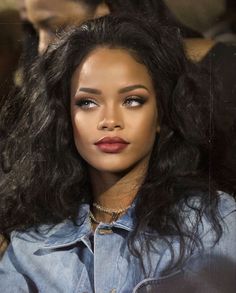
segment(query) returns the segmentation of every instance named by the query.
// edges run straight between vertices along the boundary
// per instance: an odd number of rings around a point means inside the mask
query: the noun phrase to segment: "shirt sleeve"
[[[211,229],[208,230],[203,234],[202,239],[205,250],[211,254],[230,259],[231,261],[236,263],[236,231],[235,227],[236,223],[236,203],[233,198],[225,194],[221,196],[221,203],[219,207],[219,212],[221,216],[222,220],[220,222],[222,229],[222,234],[218,242],[212,247],[213,240],[215,236]]]

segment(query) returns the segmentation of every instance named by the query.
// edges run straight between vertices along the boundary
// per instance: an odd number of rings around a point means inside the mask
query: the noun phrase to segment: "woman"
[[[135,18],[108,16],[88,22],[64,36],[58,44],[52,46],[32,71],[31,78],[24,86],[18,99],[22,102],[21,110],[17,114],[17,128],[7,132],[7,111],[11,110],[14,116],[14,104],[5,104],[1,114],[1,124],[8,138],[3,154],[3,167],[8,174],[1,180],[0,214],[1,232],[11,235],[11,242],[1,262],[0,271],[0,286],[3,291],[11,287],[13,291],[44,292],[156,292],[161,280],[172,280],[173,274],[184,272],[187,280],[202,274],[206,266],[198,261],[205,255],[217,256],[235,262],[235,248],[230,241],[235,240],[235,233],[230,228],[236,218],[235,201],[230,197],[216,191],[209,172],[209,152],[211,148],[212,123],[211,118],[211,96],[207,82],[207,74],[185,57],[179,32],[161,24],[153,26]]]
[[[214,136],[215,143],[212,152],[213,160],[212,160],[214,172],[213,176],[214,180],[218,183],[219,189],[231,194],[236,194],[236,163],[234,152],[236,143],[235,126],[235,104],[234,93],[236,89],[235,83],[233,77],[229,72],[235,72],[235,57],[236,47],[230,44],[217,43],[211,39],[204,39],[201,34],[183,25],[173,14],[163,0],[118,0],[114,1],[108,0],[98,0],[94,1],[88,0],[53,0],[49,1],[45,0],[26,0],[19,10],[20,10],[24,24],[23,29],[25,33],[24,47],[22,59],[22,77],[28,79],[28,70],[37,54],[37,50],[40,55],[46,50],[49,44],[55,41],[60,31],[68,27],[75,26],[79,26],[83,21],[95,18],[109,13],[113,14],[127,12],[133,14],[139,14],[148,19],[153,18],[159,21],[164,22],[179,28],[181,34],[184,38],[185,49],[189,57],[193,60],[201,63],[218,76],[218,84],[221,84],[221,94],[218,101],[214,103],[215,106],[214,111],[217,121],[218,126]],[[14,116],[12,121],[8,123],[14,126]],[[225,146],[225,141],[227,141],[227,149]],[[211,81],[211,77],[209,77],[209,84]]]
[[[55,41],[59,32],[67,27],[70,27],[74,25],[79,26],[83,21],[98,17],[109,13],[113,14],[127,12],[131,14],[140,14],[147,19],[153,18],[157,20],[179,28],[181,34],[184,38],[184,43],[187,54],[193,60],[202,64],[218,77],[218,82],[216,82],[221,92],[218,99],[214,101],[214,109],[213,113],[216,118],[217,127],[214,133],[214,147],[212,150],[212,168],[215,172],[211,175],[217,183],[220,189],[228,193],[236,195],[236,160],[234,155],[234,151],[236,143],[235,99],[234,99],[236,88],[233,76],[230,72],[235,72],[236,60],[235,56],[236,48],[231,44],[217,43],[210,39],[204,39],[202,35],[183,25],[173,14],[163,0],[118,0],[114,1],[108,0],[98,0],[94,1],[88,0],[78,1],[66,0],[27,0],[25,3],[25,9],[27,13],[23,17],[28,20],[25,42],[22,71],[24,79],[28,77],[29,68],[37,50],[41,54],[46,50],[49,44]],[[14,127],[15,117],[10,123]],[[207,80],[211,85],[211,75]],[[30,24],[34,29],[29,30]]]

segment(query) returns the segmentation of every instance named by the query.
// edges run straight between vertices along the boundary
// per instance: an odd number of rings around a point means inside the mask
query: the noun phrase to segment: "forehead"
[[[145,83],[148,87],[152,88],[153,86],[151,77],[146,66],[140,63],[132,56],[130,52],[124,49],[97,48],[88,55],[80,66],[76,70],[73,76],[73,80],[77,80],[78,83],[91,83],[95,84],[120,83],[122,84],[128,82],[140,82]]]
[[[79,17],[81,13],[82,14],[88,9],[82,1],[64,0],[25,0],[26,9],[28,14],[28,17],[31,19],[35,22],[40,21],[43,19],[50,17],[62,17],[64,18],[68,16],[68,17],[75,16],[75,15]]]

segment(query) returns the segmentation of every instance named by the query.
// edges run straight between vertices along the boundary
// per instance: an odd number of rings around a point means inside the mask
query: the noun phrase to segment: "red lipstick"
[[[109,153],[118,153],[122,151],[123,149],[127,147],[129,143],[121,138],[119,137],[104,137],[96,142],[95,144],[102,152]]]

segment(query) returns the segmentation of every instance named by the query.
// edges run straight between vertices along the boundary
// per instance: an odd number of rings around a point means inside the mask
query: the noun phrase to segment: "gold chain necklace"
[[[89,215],[91,221],[97,224],[101,224],[100,223],[95,217],[91,211],[91,209]]]
[[[91,211],[90,209],[89,218],[90,216],[90,221],[91,221],[97,224],[100,224],[101,222],[97,220]],[[114,213],[113,212],[111,222],[109,223],[116,221],[118,219],[119,215],[120,214]]]
[[[94,207],[98,210],[102,212],[106,213],[112,216],[111,222],[112,222],[116,221],[119,217],[119,215],[127,210],[130,206],[126,207],[127,208],[115,209],[111,209],[103,207],[96,203],[93,203],[93,207]],[[100,223],[95,217],[91,211],[90,209],[90,215],[89,213],[90,220],[97,224],[101,224]]]
[[[109,214],[113,216],[115,214],[119,215],[120,214],[126,211],[130,206],[124,208],[116,209],[111,209],[103,207],[96,203],[93,203],[93,207],[94,207],[98,210],[105,213]]]

